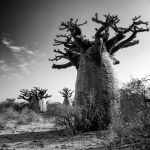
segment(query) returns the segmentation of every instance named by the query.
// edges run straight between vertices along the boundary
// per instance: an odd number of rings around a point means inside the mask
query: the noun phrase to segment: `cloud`
[[[14,68],[10,67],[6,64],[2,64],[1,66],[0,64],[0,72],[6,72],[14,70]]]
[[[22,71],[24,73],[28,73],[26,74],[30,73],[30,64],[26,62],[23,63],[19,65],[18,65]]]
[[[39,62],[39,58],[45,56],[45,54],[40,54],[40,50],[35,50],[33,51],[28,49],[28,45],[22,46],[16,46],[14,41],[13,41],[9,38],[3,38],[2,42],[11,50],[12,54],[14,57],[18,62],[17,63],[9,64],[13,67],[11,67],[6,64],[5,65],[3,60],[0,60],[0,72],[5,72],[12,71],[8,73],[12,74],[11,77],[12,78],[17,78],[21,79],[22,78],[18,75],[14,75],[14,73],[18,72],[21,74],[27,74],[32,73],[34,69],[37,69],[37,67],[42,66],[44,63],[40,61]],[[35,42],[32,44],[40,45],[39,43]],[[15,72],[14,71],[15,69]]]
[[[24,51],[24,52],[28,54],[32,54],[33,56],[34,52],[30,50],[27,50],[27,45],[26,47],[24,46],[15,46],[13,45],[14,41],[12,41],[12,40],[8,38],[4,38],[2,41],[2,43],[6,45],[12,52],[19,53]]]
[[[24,78],[25,77],[21,74],[17,73],[13,73],[11,74],[6,74],[0,75],[0,81],[4,81],[9,80],[10,81],[15,79],[20,80]]]
[[[38,63],[40,62],[38,62],[34,59],[33,59],[29,62],[33,65],[36,66],[41,66],[45,64],[42,62]]]
[[[20,47],[14,46],[8,46],[11,50],[11,51],[19,53],[20,52],[23,50],[26,50],[26,48],[21,46]]]
[[[4,38],[2,41],[2,43],[6,45],[7,46],[9,46],[13,44],[14,43],[11,39],[7,38]]]
[[[42,46],[42,44],[37,43],[39,42],[34,42],[35,46],[36,45]]]
[[[34,52],[29,50],[25,50],[26,53],[33,55],[36,54]]]
[[[0,60],[0,64],[3,64],[4,62],[4,60]]]

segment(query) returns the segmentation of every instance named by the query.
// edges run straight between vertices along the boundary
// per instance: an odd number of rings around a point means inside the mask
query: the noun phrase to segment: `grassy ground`
[[[107,140],[103,140],[106,138],[106,132],[92,132],[84,133],[78,132],[74,137],[68,128],[58,125],[56,126],[55,122],[56,118],[54,117],[57,112],[58,114],[58,107],[64,110],[64,107],[61,106],[61,104],[49,104],[47,113],[37,113],[32,110],[27,109],[29,108],[22,109],[21,111],[16,110],[17,107],[16,104],[8,102],[4,102],[0,104],[0,127],[1,125],[0,132],[0,149],[9,149],[18,150],[25,149],[23,150],[34,149],[44,149],[42,150],[52,149],[56,150],[61,149],[98,149],[102,147],[103,147],[103,143]],[[69,111],[70,113],[70,108]]]

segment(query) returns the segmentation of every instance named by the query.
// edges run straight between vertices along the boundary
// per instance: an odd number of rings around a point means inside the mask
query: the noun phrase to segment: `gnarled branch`
[[[136,33],[133,33],[131,36],[118,44],[112,49],[110,54],[114,54],[116,52],[120,49],[124,47],[122,46],[124,46],[129,42],[133,40],[136,36]]]
[[[59,50],[54,50],[54,52],[61,54],[63,55],[57,56],[56,54],[54,59],[48,59],[51,61],[57,61],[63,58],[66,59],[68,59],[67,55],[68,54],[61,51],[58,49]]]
[[[129,42],[122,47],[123,48],[124,48],[136,45],[137,44],[139,44],[139,40],[134,40],[130,42]]]
[[[70,67],[72,67],[73,66],[71,62],[69,62],[65,64],[60,64],[62,65],[58,64],[53,64],[52,68],[55,69],[64,69]]]

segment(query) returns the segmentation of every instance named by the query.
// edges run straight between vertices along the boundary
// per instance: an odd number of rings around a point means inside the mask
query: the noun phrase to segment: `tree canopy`
[[[95,28],[96,32],[94,36],[92,36],[93,40],[91,42],[88,38],[87,40],[85,35],[83,35],[82,30],[80,26],[87,24],[87,21],[83,22],[85,23],[78,24],[78,19],[74,21],[72,17],[68,22],[62,22],[60,26],[59,25],[59,30],[65,30],[65,29],[71,33],[67,34],[69,35],[65,34],[56,35],[57,39],[54,39],[54,46],[63,45],[64,45],[64,52],[58,49],[58,50],[54,49],[54,52],[60,55],[55,55],[55,59],[48,59],[51,61],[57,61],[61,59],[65,59],[69,61],[68,63],[62,64],[53,64],[52,68],[58,69],[67,68],[73,66],[75,66],[77,70],[78,69],[80,60],[80,54],[85,52],[92,53],[93,57],[97,55],[102,52],[95,52],[93,47],[97,45],[98,44],[106,48],[102,48],[102,51],[106,51],[105,50],[109,53],[114,65],[119,63],[119,61],[114,57],[114,53],[116,53],[119,49],[126,48],[132,46],[133,46],[139,43],[139,40],[136,40],[136,37],[137,33],[149,31],[148,22],[143,22],[145,21],[140,20],[141,16],[135,17],[132,20],[132,24],[127,27],[118,27],[117,24],[118,24],[120,20],[117,15],[104,15],[105,19],[105,21],[100,20],[98,16],[97,12],[93,18],[92,16],[92,21],[96,23],[101,25],[99,29]],[[116,35],[111,38],[109,38],[110,36],[110,28],[114,30]],[[101,45],[99,42],[98,38],[101,38]],[[64,40],[58,40],[58,38],[64,38]],[[127,34],[129,35],[127,38]]]

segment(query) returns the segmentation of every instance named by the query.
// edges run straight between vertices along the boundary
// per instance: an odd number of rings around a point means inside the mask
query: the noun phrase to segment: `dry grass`
[[[31,110],[27,108],[25,108],[21,110],[20,107],[19,103],[12,102],[8,101],[5,101],[0,103],[0,128],[1,130],[5,128],[9,122],[15,120],[16,124],[17,125],[24,124],[24,125],[28,124],[32,122],[38,121],[41,117],[41,115],[32,110]]]

